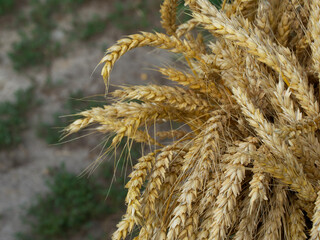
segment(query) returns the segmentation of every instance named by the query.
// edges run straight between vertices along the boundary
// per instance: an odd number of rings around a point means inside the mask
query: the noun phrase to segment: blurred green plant
[[[106,17],[102,17],[94,14],[88,22],[82,21],[77,18],[73,24],[74,28],[73,32],[73,36],[82,40],[88,40],[104,31],[109,23],[121,30],[130,30],[139,28],[143,29],[149,26],[147,4],[147,0],[141,0],[137,3],[122,3],[117,0],[114,4],[114,10],[110,15],[109,13]]]
[[[15,100],[12,102],[6,101],[0,103],[0,149],[6,149],[15,146],[21,142],[21,136],[22,132],[28,125],[28,115],[31,109],[36,106],[40,102],[36,100],[34,96],[34,87],[30,87],[25,90],[18,90],[15,94]]]
[[[68,239],[70,235],[80,228],[86,227],[90,227],[90,221],[94,220],[115,212],[121,207],[120,203],[123,202],[123,198],[118,202],[118,192],[123,186],[120,187],[117,182],[113,182],[107,203],[105,199],[107,191],[96,177],[87,178],[78,176],[67,171],[63,166],[56,170],[51,170],[52,177],[45,182],[49,190],[47,194],[37,196],[35,203],[27,209],[25,220],[26,224],[30,227],[29,233],[17,233],[17,239],[22,240],[41,240]]]
[[[15,1],[13,0],[1,0],[0,3],[0,16],[4,15],[10,12],[14,9],[15,3]]]
[[[76,91],[71,93],[68,99],[64,104],[62,108],[63,110],[57,112],[52,115],[52,121],[48,122],[40,122],[37,127],[37,135],[42,138],[45,139],[48,144],[57,144],[61,138],[61,132],[69,123],[77,118],[77,116],[69,116],[76,113],[82,110],[88,109],[93,107],[104,106],[105,102],[104,98],[103,101],[97,97],[84,100],[84,95],[82,91]],[[62,117],[67,116],[69,117]]]
[[[37,65],[48,65],[51,63],[51,59],[59,53],[60,45],[58,42],[53,42],[50,38],[50,31],[44,29],[39,27],[33,30],[29,36],[26,32],[19,32],[20,40],[17,42],[13,43],[11,52],[9,52],[9,56],[13,64],[15,70],[20,70],[29,67]]]
[[[85,0],[33,0],[29,2],[31,9],[28,16],[24,16],[20,12],[19,19],[24,21],[23,23],[24,29],[30,27],[31,31],[25,30],[19,32],[20,39],[12,44],[12,49],[8,54],[13,64],[14,68],[18,71],[22,70],[22,69],[37,65],[50,65],[53,58],[57,56],[61,53],[60,48],[62,43],[52,39],[52,32],[56,27],[53,15],[57,13],[71,12],[74,8],[84,2]]]
[[[97,15],[93,15],[89,21],[87,22],[83,22],[79,20],[73,22],[74,29],[73,32],[73,36],[78,38],[82,40],[88,40],[94,36],[95,36],[101,33],[106,29],[107,23],[106,18],[101,17]]]
[[[115,10],[111,14],[107,16],[107,20],[117,27],[118,28],[122,30],[130,30],[139,28],[143,29],[149,26],[148,15],[147,16],[148,11],[147,6],[148,8],[148,4],[146,0],[141,0],[137,3],[131,3],[127,4],[116,1],[114,7]]]
[[[212,4],[216,6],[218,9],[222,7],[223,0],[209,0]],[[227,2],[230,2],[230,0],[227,0]]]
[[[8,54],[13,64],[14,68],[18,71],[30,67],[38,65],[45,65],[49,68],[53,59],[62,53],[61,49],[65,43],[56,40],[52,38],[52,32],[58,27],[54,19],[54,15],[58,13],[70,13],[74,14],[74,9],[87,0],[31,0],[29,4],[31,8],[30,12],[26,16],[22,12],[18,14],[19,27],[23,23],[24,29],[32,29],[30,30],[20,30],[19,35],[20,39],[12,44],[12,48]],[[123,3],[115,1],[113,13],[109,14],[105,17],[101,17],[94,15],[87,21],[83,21],[76,17],[73,24],[74,28],[69,39],[75,39],[88,40],[101,33],[106,29],[107,24],[112,24],[121,30],[144,29],[150,26],[148,18],[148,7],[150,4],[145,0],[141,0],[134,3]],[[2,2],[0,0],[0,7]]]

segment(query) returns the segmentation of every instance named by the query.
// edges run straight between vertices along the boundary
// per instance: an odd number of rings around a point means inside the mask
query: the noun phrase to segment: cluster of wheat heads
[[[164,0],[161,9],[162,25],[167,33],[141,33],[127,36],[108,49],[101,61],[104,65],[102,73],[107,87],[110,73],[116,61],[129,50],[139,47],[148,46],[164,49],[184,56],[185,70],[168,67],[158,68],[161,73],[177,84],[168,86],[155,85],[124,87],[110,94],[115,102],[102,108],[95,108],[79,113],[82,117],[66,129],[70,134],[93,124],[96,131],[115,134],[112,143],[114,147],[124,138],[156,146],[153,151],[140,158],[134,167],[126,187],[128,191],[126,199],[127,209],[112,239],[124,239],[135,234],[135,239],[306,239],[320,239],[320,131],[319,95],[320,53],[320,0],[244,0],[224,1],[218,10],[209,0],[185,0],[184,4],[191,10],[191,19],[179,25],[176,16],[177,0]],[[174,129],[153,135],[149,130],[166,121],[175,121],[189,126],[190,130]],[[208,41],[204,40],[203,33],[213,35]],[[172,139],[165,144],[159,138]]]

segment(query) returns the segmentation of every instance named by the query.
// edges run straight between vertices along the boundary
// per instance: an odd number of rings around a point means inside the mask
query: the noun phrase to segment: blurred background
[[[62,134],[61,130],[77,117],[70,115],[88,108],[105,104],[104,92],[105,88],[100,72],[102,66],[97,66],[106,49],[123,36],[141,31],[161,31],[159,10],[161,1],[133,0],[129,1],[99,0],[0,0],[0,231],[0,240],[40,240],[73,239],[88,240],[109,239],[124,211],[125,184],[131,163],[141,155],[141,146],[135,145],[129,150],[123,142],[122,150],[104,158],[104,163],[90,175],[78,176],[108,148],[110,141],[103,135],[89,135],[86,131],[59,141]],[[160,83],[165,80],[154,70],[156,65],[169,64],[170,58],[165,51],[156,51],[149,48],[141,48],[126,54],[116,65],[111,76],[111,91],[118,84],[133,84]],[[118,171],[113,170],[116,163]],[[128,154],[132,158],[128,162]]]

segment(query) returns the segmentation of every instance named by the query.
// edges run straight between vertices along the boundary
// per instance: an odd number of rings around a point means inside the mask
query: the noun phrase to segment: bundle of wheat
[[[125,37],[109,48],[101,62],[104,66],[102,72],[107,87],[110,73],[116,61],[129,50],[144,46],[152,46],[184,55],[187,68],[184,72],[174,68],[160,68],[159,71],[172,81],[176,82],[176,86],[143,86],[125,87],[110,94],[116,99],[113,104],[79,113],[83,118],[72,123],[65,131],[72,133],[95,123],[97,132],[114,132],[113,147],[124,138],[157,146],[156,150],[140,158],[134,167],[126,187],[128,191],[126,199],[127,209],[112,239],[125,239],[135,228],[140,231],[134,239],[320,239],[320,134],[319,92],[320,56],[320,0],[244,0],[224,1],[220,10],[207,0],[185,0],[185,4],[192,12],[192,18],[183,24],[177,25],[176,14],[177,0],[164,0],[161,9],[162,25],[168,34],[143,32]],[[161,144],[156,136],[152,137],[148,130],[150,126],[170,120],[189,125],[191,131],[174,130],[158,134],[173,140],[170,144]],[[211,41],[203,41],[203,28],[212,35]],[[135,98],[140,102],[127,102]]]

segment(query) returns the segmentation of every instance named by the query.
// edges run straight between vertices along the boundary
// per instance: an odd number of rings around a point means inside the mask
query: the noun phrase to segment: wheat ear
[[[271,200],[271,208],[268,213],[264,224],[262,229],[261,230],[261,238],[259,239],[268,240],[277,240],[281,238],[281,234],[282,226],[284,218],[284,215],[287,208],[288,202],[285,188],[281,185],[277,185],[276,187],[275,185],[273,192],[273,196]]]
[[[318,0],[314,0],[311,5],[310,20],[310,33],[313,41],[312,41],[311,45],[312,53],[313,67],[317,74],[319,79],[320,79],[320,38],[319,40],[320,32],[320,1]]]
[[[270,22],[272,22],[272,19],[269,19],[273,17],[273,16],[269,14],[274,11],[272,11],[272,6],[269,1],[263,0],[259,3],[257,14],[255,20],[255,22],[260,31],[265,33],[266,35],[270,35],[272,31]]]
[[[117,41],[117,43],[111,47],[107,49],[106,54],[99,63],[105,63],[101,73],[104,79],[106,86],[108,86],[108,79],[111,71],[116,61],[123,55],[127,52],[135,48],[139,47],[148,46],[152,46],[157,47],[162,49],[166,49],[176,53],[182,53],[186,56],[192,58],[201,59],[198,55],[189,45],[186,41],[183,41],[175,37],[170,37],[164,34],[160,33],[151,33],[143,32],[140,34],[135,34],[127,36],[127,37]]]
[[[245,177],[245,166],[250,163],[250,158],[248,154],[256,148],[252,143],[245,142],[239,143],[239,147],[232,151],[230,155],[227,155],[225,161],[229,162],[226,167],[224,174],[225,178],[220,189],[215,205],[216,207],[214,211],[214,218],[211,226],[209,238],[211,240],[215,239],[219,240],[226,239],[227,235],[227,230],[235,223],[233,222],[236,206],[237,208],[237,198],[240,193],[241,189],[241,184]]]
[[[162,4],[160,9],[161,17],[162,21],[161,22],[162,26],[166,31],[168,35],[174,35],[176,31],[177,27],[176,20],[176,10],[178,3],[178,1],[176,0],[164,0]]]
[[[276,131],[272,125],[266,121],[264,117],[259,110],[255,108],[253,104],[249,99],[242,89],[238,88],[237,89],[233,88],[232,90],[237,101],[242,107],[242,111],[251,125],[255,128],[257,132],[262,138],[266,145],[269,146],[270,150],[280,157],[280,158],[285,160],[286,165],[285,167],[282,163],[276,164],[271,160],[268,162],[264,162],[264,171],[266,171],[266,165],[270,164],[268,170],[269,173],[273,172],[273,176],[285,182],[290,184],[292,188],[298,192],[298,196],[303,199],[309,201],[315,201],[316,195],[313,187],[307,179],[305,175],[302,171],[302,168],[297,159],[289,150],[287,146],[283,142],[282,144],[278,135],[277,137]],[[287,175],[280,174],[285,168],[286,174]],[[296,172],[299,171],[299,174]]]
[[[287,46],[289,38],[289,35],[291,30],[291,26],[293,22],[293,20],[295,16],[293,9],[288,0],[282,1],[288,6],[284,6],[284,12],[281,11],[281,17],[279,22],[277,26],[277,29],[276,38],[279,43],[284,46]]]
[[[201,11],[205,13],[210,13],[211,17],[198,13],[193,14],[194,18],[201,22],[205,28],[220,36],[232,41],[239,46],[247,48],[249,53],[257,57],[257,59],[271,67],[276,71],[283,74],[288,79],[290,79],[290,86],[299,100],[302,107],[309,115],[316,115],[319,111],[319,107],[313,92],[310,88],[305,74],[297,61],[291,53],[285,48],[271,44],[269,40],[263,39],[257,32],[249,34],[241,25],[239,22],[234,19],[231,22],[224,14],[220,12],[212,5],[205,0],[199,0],[198,2],[201,7]],[[255,32],[252,29],[251,32]]]
[[[221,172],[218,171],[213,174],[212,174],[211,178],[207,183],[204,192],[204,196],[201,200],[199,204],[199,214],[201,214],[201,217],[202,221],[199,225],[199,229],[197,235],[197,239],[202,239],[200,240],[208,239],[210,232],[212,221],[213,218],[214,220],[214,213],[215,207],[214,207],[216,199],[219,193],[219,190],[221,186],[222,182],[221,176]]]
[[[317,199],[316,199],[314,211],[312,219],[313,225],[311,231],[311,240],[316,240],[320,239],[320,190],[317,194]]]
[[[307,239],[307,237],[305,233],[306,223],[305,225],[304,215],[302,211],[296,201],[293,201],[290,205],[288,210],[287,211],[286,221],[288,226],[287,227],[288,231],[287,234],[287,238],[290,239],[303,240]]]
[[[197,111],[207,112],[210,111],[210,103],[202,96],[191,90],[186,90],[179,87],[175,87],[152,85],[146,86],[123,87],[122,90],[117,90],[112,93],[113,96],[124,99],[132,99],[143,100],[144,102],[157,103],[164,103],[172,108],[176,108],[183,111],[188,111],[192,112]]]
[[[188,178],[182,186],[182,192],[178,200],[179,204],[174,210],[173,215],[167,237],[170,239],[176,238],[181,234],[187,223],[188,219],[191,219],[188,221],[195,220],[192,218],[198,219],[197,213],[193,216],[191,216],[192,206],[196,200],[199,191],[203,188],[204,184],[208,179],[210,170],[213,169],[216,164],[216,155],[219,148],[218,145],[219,135],[217,130],[222,128],[219,117],[213,117],[209,119],[206,125],[208,126],[203,133],[200,133],[201,138],[196,140],[203,143],[197,153],[193,153],[193,158],[198,158],[196,165],[193,170],[193,172]],[[201,177],[199,177],[199,172],[201,172]]]

